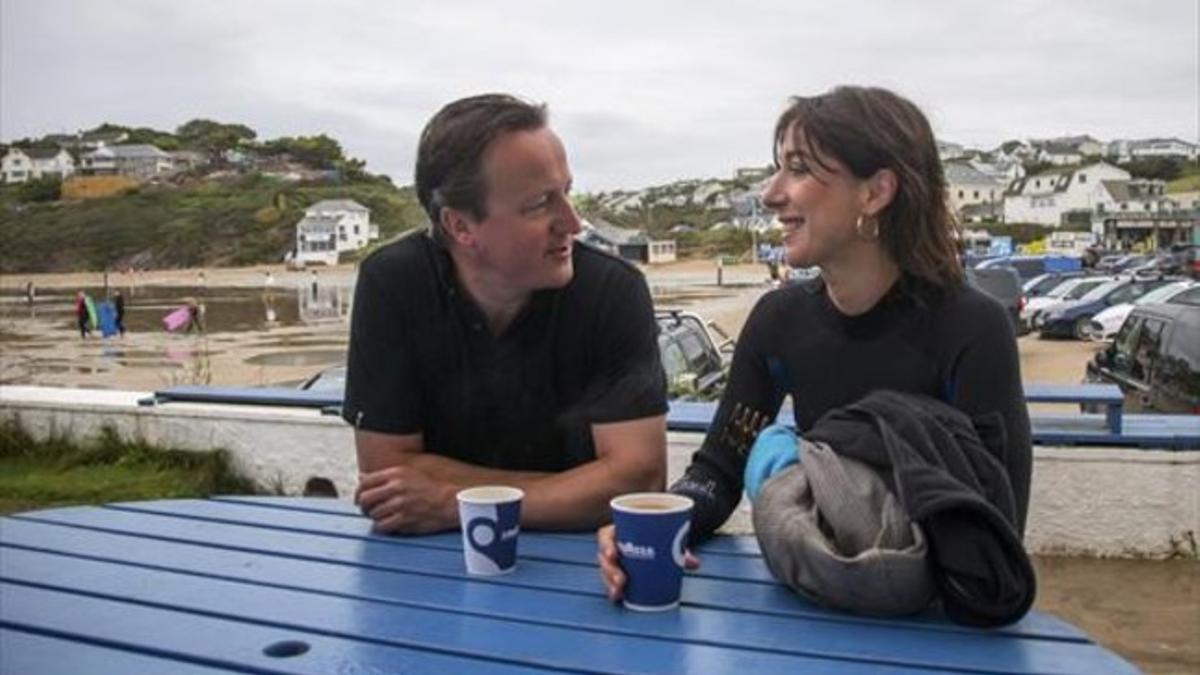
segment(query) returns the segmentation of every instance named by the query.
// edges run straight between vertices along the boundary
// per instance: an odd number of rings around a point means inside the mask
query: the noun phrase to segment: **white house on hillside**
[[[1037,155],[1037,160],[1043,162],[1059,166],[1064,166],[1077,164],[1083,161],[1084,155],[1072,145],[1063,143],[1051,142],[1042,146]]]
[[[81,172],[90,175],[121,175],[143,180],[174,172],[176,165],[172,155],[152,145],[146,144],[105,146],[86,154],[82,158]]]
[[[1130,142],[1129,147],[1129,154],[1134,158],[1169,157],[1180,157],[1195,161],[1200,155],[1200,146],[1175,138],[1158,138]]]
[[[339,253],[356,250],[366,246],[368,242],[380,238],[378,226],[370,223],[370,209],[352,200],[325,200],[312,205],[305,211],[305,215],[296,226],[296,260],[304,264],[317,263],[329,265],[337,264]]]
[[[1099,198],[1096,188],[1101,181],[1128,180],[1132,177],[1127,171],[1103,162],[1098,162],[1082,167],[1045,172],[1014,181],[1005,193],[1004,214],[1006,223],[1034,223],[1053,226],[1061,225],[1066,214],[1075,211],[1093,211]]]
[[[60,148],[47,149],[33,148],[13,148],[0,159],[0,176],[4,183],[23,183],[31,179],[36,179],[46,176],[56,176],[62,179],[75,173],[75,163],[69,152]]]
[[[1165,195],[1165,182],[1160,180],[1138,179],[1128,180],[1102,180],[1094,189],[1093,200],[1097,213],[1133,213],[1144,214],[1175,210],[1179,205],[1174,197]]]
[[[947,187],[948,198],[953,210],[960,215],[964,206],[995,203],[1003,199],[1006,184],[976,169],[969,163],[961,161],[950,161],[943,164]]]

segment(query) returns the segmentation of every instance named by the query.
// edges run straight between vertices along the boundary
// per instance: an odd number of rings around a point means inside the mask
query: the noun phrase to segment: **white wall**
[[[289,494],[299,494],[309,476],[330,478],[344,499],[353,494],[357,473],[352,429],[339,418],[299,409],[176,403],[140,408],[135,402],[149,393],[32,387],[0,387],[0,415],[17,418],[38,439],[56,432],[79,438],[94,436],[105,423],[113,426],[123,437],[143,439],[153,444],[198,450],[224,447],[231,451],[237,468],[263,483],[280,482]],[[1200,533],[1200,451],[1183,451],[1041,446],[1035,448],[1031,497],[1025,542],[1033,553],[1109,556],[1164,557],[1178,551],[1186,552]],[[668,482],[678,479],[702,441],[700,433],[668,433]],[[722,530],[731,533],[751,533],[750,507],[744,499]]]

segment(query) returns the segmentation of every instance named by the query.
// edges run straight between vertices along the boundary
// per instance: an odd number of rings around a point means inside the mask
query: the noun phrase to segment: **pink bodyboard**
[[[174,332],[182,329],[187,326],[190,320],[190,314],[188,306],[182,306],[163,317],[162,321],[165,329],[170,332]]]

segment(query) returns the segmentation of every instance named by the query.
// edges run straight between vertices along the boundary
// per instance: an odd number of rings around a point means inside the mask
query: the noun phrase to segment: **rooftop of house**
[[[113,145],[104,147],[87,154],[88,157],[99,158],[110,157],[118,159],[130,159],[153,158],[170,159],[171,155],[153,145],[145,144],[133,144],[129,145]]]
[[[947,184],[968,184],[1001,185],[1001,183],[991,176],[964,162],[945,162],[943,167]]]
[[[345,199],[335,199],[333,200],[323,200],[312,205],[306,209],[306,213],[315,214],[334,212],[343,212],[350,211],[369,212],[368,208],[353,200]]]
[[[1162,181],[1128,180],[1103,180],[1101,184],[1113,200],[1118,202],[1133,201],[1164,201],[1168,199],[1162,192]]]
[[[46,160],[55,158],[66,151],[56,147],[57,148],[13,148],[12,151],[19,151],[31,159],[38,160]]]
[[[644,232],[637,230],[622,228],[601,219],[583,221],[585,233],[596,236],[605,241],[615,245],[624,245],[643,244],[648,242],[648,238]]]

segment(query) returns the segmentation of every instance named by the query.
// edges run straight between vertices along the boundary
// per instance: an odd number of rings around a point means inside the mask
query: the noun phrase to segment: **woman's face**
[[[855,177],[846,166],[832,157],[822,155],[820,164],[802,135],[789,131],[777,149],[778,165],[775,172],[768,180],[761,195],[764,205],[774,211],[784,230],[783,242],[789,264],[796,267],[827,266],[851,255],[860,246],[876,244],[860,237],[856,231],[856,223],[870,196],[865,182]]]

